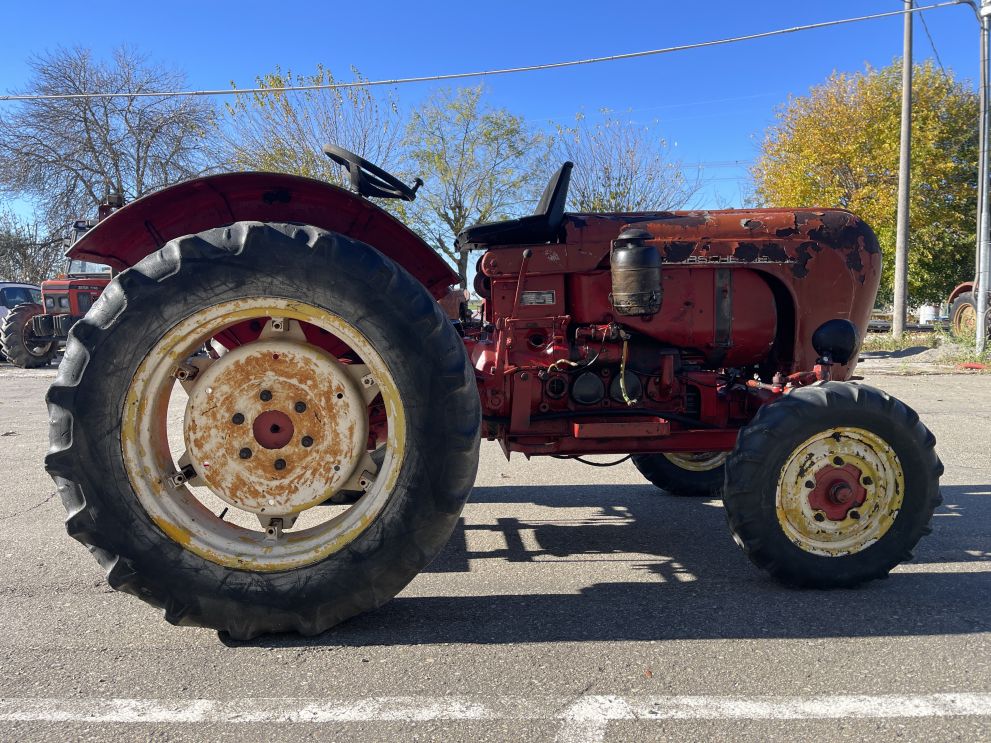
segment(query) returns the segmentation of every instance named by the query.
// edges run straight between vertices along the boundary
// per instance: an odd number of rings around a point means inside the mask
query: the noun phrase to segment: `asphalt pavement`
[[[670,497],[647,484],[630,463],[603,469],[552,459],[506,460],[496,445],[484,444],[477,484],[459,527],[442,555],[390,604],[317,637],[269,636],[245,644],[226,644],[212,631],[169,626],[158,611],[109,588],[95,560],[63,531],[64,511],[41,464],[48,438],[43,396],[55,370],[25,371],[0,364],[0,730],[0,740],[268,740],[272,739],[493,741],[784,740],[989,740],[991,724],[991,374],[950,374],[911,376],[866,371],[867,380],[912,404],[935,434],[946,471],[933,533],[891,577],[854,590],[800,591],[782,588],[751,565],[729,537],[720,501]]]

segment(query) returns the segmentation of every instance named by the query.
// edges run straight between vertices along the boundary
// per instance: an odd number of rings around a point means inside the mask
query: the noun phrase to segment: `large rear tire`
[[[634,465],[646,479],[659,488],[673,495],[695,497],[720,497],[725,479],[725,462],[728,452],[679,452],[633,455],[632,460]]]
[[[8,360],[15,365],[22,368],[36,368],[49,365],[57,350],[57,343],[39,343],[34,341],[31,325],[32,318],[43,313],[43,308],[40,304],[26,303],[15,306],[7,315],[0,326],[0,346]]]
[[[934,450],[935,439],[911,408],[880,390],[850,383],[829,382],[799,389],[760,409],[752,422],[740,431],[737,445],[728,460],[724,501],[733,537],[755,564],[788,585],[822,588],[848,587],[886,576],[893,567],[908,559],[918,540],[930,531],[929,521],[940,501],[939,478],[944,469]]]
[[[387,601],[404,587],[445,545],[473,484],[478,459],[480,407],[474,376],[462,342],[431,296],[411,275],[368,245],[311,227],[280,224],[241,223],[174,240],[115,278],[92,309],[70,332],[64,360],[48,395],[52,444],[45,462],[68,511],[67,531],[91,550],[106,571],[110,585],[163,609],[173,624],[211,627],[239,640],[282,630],[312,635]],[[189,397],[183,415],[183,456],[172,451],[165,419],[179,379]],[[219,336],[232,348],[215,361],[194,356],[205,338]],[[360,487],[366,492],[355,504],[311,508]],[[372,441],[374,425],[386,426],[387,443]]]

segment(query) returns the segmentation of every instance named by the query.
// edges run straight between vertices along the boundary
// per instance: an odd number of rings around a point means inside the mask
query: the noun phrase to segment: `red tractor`
[[[846,587],[883,576],[909,556],[940,500],[934,438],[909,407],[877,389],[848,382],[877,291],[882,257],[872,230],[850,213],[834,210],[770,210],[586,214],[564,213],[571,163],[554,174],[533,216],[467,228],[458,239],[463,250],[481,250],[475,289],[485,299],[481,318],[449,319],[439,306],[458,277],[416,234],[365,197],[414,199],[413,188],[350,152],[328,145],[324,151],[350,171],[352,191],[305,178],[261,172],[212,175],[173,186],[129,204],[93,229],[70,250],[72,258],[109,264],[120,273],[71,333],[57,378],[48,393],[52,441],[46,462],[68,511],[67,530],[104,565],[110,585],[161,608],[170,623],[212,627],[239,639],[282,630],[314,634],[389,600],[444,546],[472,489],[482,437],[525,456],[629,455],[646,478],[667,492],[723,497],[734,539],[757,565],[790,586]]]
[[[87,313],[112,278],[110,266],[76,259],[69,259],[64,273],[57,278],[44,281],[41,286],[41,303],[25,303],[13,308],[0,325],[0,350],[14,364],[22,368],[34,368],[48,366],[66,340],[73,324]],[[92,220],[77,220],[72,224],[70,236],[66,240],[66,247],[70,248],[83,235],[98,222]],[[124,204],[120,197],[113,197],[100,207],[100,220]]]
[[[969,281],[960,284],[954,288],[948,298],[950,327],[953,333],[962,336],[972,337],[976,334],[978,297],[975,291],[975,282]],[[986,327],[991,335],[991,323],[986,323]],[[991,301],[987,306],[991,307]]]

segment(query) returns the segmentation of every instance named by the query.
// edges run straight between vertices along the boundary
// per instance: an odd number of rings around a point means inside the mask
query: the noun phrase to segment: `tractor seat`
[[[573,162],[565,162],[556,172],[550,180],[542,195],[535,214],[511,220],[483,223],[466,228],[458,235],[456,244],[459,249],[469,250],[475,247],[489,247],[503,245],[546,243],[557,239],[564,219],[564,214]]]

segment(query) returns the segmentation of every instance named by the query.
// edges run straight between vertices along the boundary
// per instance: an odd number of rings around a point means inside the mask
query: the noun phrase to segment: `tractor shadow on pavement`
[[[434,582],[447,576],[465,595],[426,596],[407,591],[378,610],[353,619],[318,637],[266,636],[248,644],[268,646],[346,645],[409,645],[433,643],[497,643],[761,638],[811,638],[964,634],[991,631],[991,539],[986,526],[991,521],[991,485],[943,487],[944,503],[933,518],[934,533],[922,541],[906,571],[852,590],[798,590],[782,587],[750,564],[731,539],[719,501],[669,497],[645,486],[478,487],[469,502],[484,508],[483,514],[508,514],[486,518],[470,505],[450,543],[425,572]],[[577,571],[580,585],[560,585],[553,570]],[[521,520],[510,515],[525,510],[540,516]],[[614,580],[626,573],[628,582]]]

